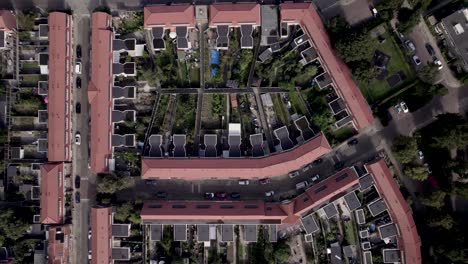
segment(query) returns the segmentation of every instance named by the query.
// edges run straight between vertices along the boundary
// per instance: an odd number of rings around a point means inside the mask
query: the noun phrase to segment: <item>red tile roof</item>
[[[71,161],[71,142],[72,138],[71,129],[71,104],[72,62],[71,54],[73,53],[72,46],[72,33],[71,22],[72,16],[61,12],[51,12],[49,15],[49,60],[48,64],[49,70],[48,117],[48,159],[50,162]]]
[[[195,27],[195,10],[193,5],[173,5],[169,6],[165,5],[156,5],[152,6],[146,6],[144,9],[144,28],[161,27],[170,28],[178,26],[184,26]]]
[[[311,187],[303,194],[288,202],[278,203],[266,203],[262,201],[174,201],[149,202],[145,203],[141,212],[141,218],[148,221],[155,220],[186,220],[219,221],[223,222],[236,221],[253,221],[266,222],[277,221],[274,223],[295,223],[301,215],[312,209],[317,207],[331,199],[337,195],[348,190],[358,183],[358,177],[356,173],[353,169],[348,168]],[[342,177],[347,173],[348,177]],[[231,208],[221,208],[223,207],[229,206]]]
[[[388,205],[390,214],[393,220],[399,226],[399,236],[398,240],[405,259],[404,263],[409,264],[418,264],[422,263],[420,246],[421,248],[421,243],[414,220],[412,216],[412,212],[406,201],[403,197],[391,173],[384,160],[379,160],[379,161],[366,165],[367,170],[372,174],[378,190]]]
[[[313,41],[313,43],[319,54],[323,63],[334,82],[338,91],[343,98],[354,119],[356,127],[360,129],[364,128],[374,121],[372,113],[366,101],[358,87],[354,81],[348,68],[344,63],[334,52],[332,48],[325,28],[313,4],[311,3],[288,3],[280,5],[282,22],[286,22],[300,24],[309,35]]]
[[[216,4],[210,5],[209,20],[210,26],[225,25],[235,26],[239,26],[242,24],[248,24],[255,25],[259,26],[261,24],[260,11],[260,4],[246,3],[244,4]]]
[[[91,245],[92,255],[91,264],[108,264],[111,262],[112,254],[111,246],[112,232],[112,225],[111,221],[112,213],[112,207],[107,207],[103,208],[91,208]]]
[[[11,31],[16,29],[16,20],[15,16],[11,11],[7,10],[0,10],[0,30],[5,31]]]
[[[146,179],[151,178],[180,178],[188,180],[195,180],[215,178],[260,178],[281,175],[297,169],[306,164],[329,152],[331,148],[328,142],[323,134],[320,134],[313,139],[291,150],[260,158],[251,158],[249,157],[241,158],[171,158],[167,159],[142,157],[142,178]]]
[[[49,264],[57,264],[70,263],[70,250],[71,242],[70,238],[71,232],[71,228],[68,224],[63,226],[59,226],[49,227],[48,232],[48,241],[47,245],[48,261]],[[60,236],[60,233],[63,234],[63,240]]]
[[[62,163],[46,164],[41,165],[41,213],[40,211],[41,219],[41,223],[46,224],[61,224],[63,221],[65,205],[64,190],[64,165],[65,164]]]
[[[91,172],[95,173],[99,173],[108,171],[108,159],[112,156],[111,139],[112,127],[111,123],[112,93],[111,91],[113,83],[112,70],[112,49],[113,33],[110,28],[111,22],[111,15],[101,12],[96,12],[92,14],[92,42],[91,57],[93,58],[91,62],[91,78],[88,89],[88,96],[90,105],[91,121],[91,128],[90,143],[91,149],[90,162]]]

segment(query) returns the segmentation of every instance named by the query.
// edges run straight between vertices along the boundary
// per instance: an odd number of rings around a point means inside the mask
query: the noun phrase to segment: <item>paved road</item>
[[[232,93],[241,94],[254,93],[254,90],[251,88],[211,88],[207,89],[201,88],[177,88],[173,89],[165,88],[155,88],[159,93],[166,94],[198,94],[201,89],[205,93]],[[289,90],[277,87],[262,87],[256,88],[261,93],[288,93]],[[204,87],[204,85],[201,86]]]
[[[74,23],[75,44],[81,45],[82,51],[82,57],[81,59],[83,70],[80,76],[82,80],[82,88],[78,89],[74,88],[74,100],[81,103],[81,114],[75,114],[73,126],[75,131],[79,131],[81,135],[81,145],[75,145],[73,150],[74,154],[73,166],[74,176],[78,174],[81,178],[81,186],[79,190],[75,190],[81,192],[81,202],[75,205],[72,213],[73,217],[73,230],[74,242],[72,257],[73,263],[88,263],[88,244],[89,216],[90,208],[93,204],[95,193],[93,190],[93,186],[90,182],[94,183],[95,179],[90,174],[88,167],[88,157],[89,109],[87,95],[88,80],[90,65],[89,59],[90,43],[90,17],[86,15],[75,16],[75,25]]]

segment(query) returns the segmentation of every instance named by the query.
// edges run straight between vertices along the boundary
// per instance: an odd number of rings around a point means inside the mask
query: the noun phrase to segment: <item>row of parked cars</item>
[[[433,63],[440,71],[443,67],[442,63],[436,56],[435,51],[431,44],[427,43],[426,42],[425,47],[428,53],[433,59]],[[416,47],[412,41],[410,40],[406,40],[404,43],[408,50],[413,51],[413,52],[416,51]],[[420,65],[421,64],[421,60],[420,59],[417,55],[413,55],[412,57],[413,61],[416,65]]]

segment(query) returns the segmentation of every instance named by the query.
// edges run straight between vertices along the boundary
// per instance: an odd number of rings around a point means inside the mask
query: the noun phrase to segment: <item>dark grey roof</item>
[[[38,114],[39,123],[47,123],[48,119],[48,111],[46,110],[40,110],[39,109]]]
[[[246,242],[256,242],[257,240],[257,225],[244,225],[245,239]]]
[[[123,40],[119,39],[114,39],[113,42],[113,50],[116,51],[126,50],[127,51],[131,51],[135,50],[136,43],[136,39],[127,39]]]
[[[209,225],[197,225],[197,240],[200,242],[205,242],[210,240],[209,237]]]
[[[205,153],[205,157],[216,157],[217,155],[217,151],[216,147],[217,143],[217,137],[215,134],[211,135],[205,134],[204,137],[204,141],[206,148]]]
[[[112,248],[112,259],[115,260],[126,260],[130,259],[130,252],[129,248]]]
[[[130,233],[130,224],[113,224],[112,227],[112,236],[115,237],[129,237]]]
[[[216,41],[216,46],[219,48],[224,48],[228,47],[229,42],[229,38],[224,36],[218,36],[218,37]]]
[[[239,135],[229,135],[228,139],[229,149],[229,157],[240,157],[241,155],[240,145],[241,143],[241,136]]]
[[[135,74],[136,72],[136,64],[133,62],[127,62],[123,65],[123,69],[124,73],[128,75],[129,74]]]
[[[9,165],[7,169],[7,175],[9,178],[12,177],[16,177],[18,174],[18,166],[16,165]]]
[[[112,137],[112,146],[115,147],[123,146],[130,147],[134,147],[135,145],[135,136],[134,134],[120,135],[113,134]]]
[[[265,155],[264,151],[262,147],[263,141],[263,134],[261,133],[256,134],[250,135],[250,142],[252,146],[252,156],[255,157],[260,157]]]
[[[360,191],[366,190],[365,189],[369,188],[374,185],[374,181],[372,175],[368,174],[360,178],[359,177]]]
[[[180,49],[188,49],[189,47],[187,38],[183,37],[178,37],[177,40],[177,48]]]
[[[163,39],[159,38],[154,38],[153,41],[153,48],[156,49],[165,49],[165,43]]]
[[[39,90],[38,93],[42,95],[47,95],[48,91],[48,81],[40,81],[38,82],[38,86]]]
[[[331,218],[337,215],[338,215],[338,211],[335,205],[333,204],[335,203],[330,203],[324,207],[323,208],[323,209],[325,213],[328,218]]]
[[[50,56],[46,53],[40,53],[39,56],[39,65],[48,65],[49,57]]]
[[[365,216],[364,211],[363,209],[357,209],[359,210],[355,210],[357,211],[355,212],[358,224],[365,224],[366,220]]]
[[[319,228],[313,216],[313,214],[308,215],[308,216],[301,218],[301,222],[307,234],[308,233],[313,233],[318,231],[319,229]]]
[[[0,48],[5,46],[5,32],[0,30]]]
[[[218,25],[217,28],[217,32],[218,36],[222,36],[227,37],[229,33],[229,26],[225,25]]]
[[[48,37],[48,34],[49,28],[47,24],[42,24],[40,25],[39,26],[39,37]]]
[[[361,203],[358,198],[355,192],[354,191],[345,195],[344,198],[345,202],[348,207],[350,211],[352,211],[360,207],[361,207]]]
[[[321,75],[317,77],[316,76],[316,80],[320,87],[325,87],[331,83],[332,81],[328,73],[325,73]]]
[[[187,226],[185,225],[174,225],[174,241],[186,241],[187,239]]]
[[[335,115],[346,108],[344,101],[340,98],[339,98],[334,101],[330,103],[329,104],[331,108],[334,113]]]
[[[383,259],[384,263],[396,263],[401,261],[401,251],[398,249],[384,249],[383,252]]]
[[[186,37],[188,33],[188,30],[186,26],[178,26],[177,28],[176,26],[176,31],[177,37]]]
[[[376,216],[382,213],[387,210],[387,206],[383,199],[379,199],[375,201],[368,205],[368,207],[370,211],[373,216]]]
[[[308,63],[314,60],[318,57],[316,50],[312,47],[310,47],[305,50],[301,52],[302,55],[306,61]]]
[[[289,34],[289,26],[287,22],[281,22],[280,27],[281,32],[279,33],[281,33],[281,37],[287,37]]]
[[[152,157],[162,157],[162,151],[161,147],[162,141],[162,137],[163,136],[154,134],[149,137],[150,151],[149,156]]]
[[[354,245],[350,245],[343,247],[343,252],[345,256],[345,257],[350,258],[354,258],[356,254],[356,246]]]
[[[278,7],[275,5],[262,5],[261,8],[261,29],[262,27],[261,36],[261,45],[268,45],[272,42],[267,41],[272,37],[274,37],[277,41],[279,35],[278,28]]]
[[[268,225],[268,232],[269,238],[269,242],[277,242],[277,226],[275,225]]]
[[[274,130],[274,133],[279,140],[280,140],[280,144],[283,151],[289,150],[290,149],[294,147],[294,145],[292,141],[289,136],[289,132],[286,126],[284,126]]]
[[[272,50],[269,48],[268,48],[259,55],[259,58],[261,62],[265,62],[267,60],[272,56]]]
[[[164,28],[162,27],[154,27],[153,26],[152,31],[153,38],[162,39],[164,35]]]
[[[301,131],[301,134],[304,140],[305,141],[306,141],[314,137],[315,134],[310,127],[307,118],[304,116],[294,121],[295,124],[298,130]]]
[[[234,241],[234,238],[233,225],[221,225],[221,241],[226,242]]]
[[[378,227],[378,230],[381,238],[384,239],[390,237],[392,237],[398,235],[398,232],[396,224],[392,223],[390,224],[389,224]]]
[[[466,67],[468,64],[468,26],[467,21],[468,19],[464,13],[463,9],[455,12],[445,18],[441,22],[444,28],[443,32],[449,41],[448,42],[452,49],[464,62]],[[456,26],[463,29],[462,33],[457,34],[454,28],[456,24],[460,26]]]
[[[38,151],[41,152],[46,152],[48,149],[48,140],[46,139],[38,139]]]
[[[253,36],[252,38],[253,26],[251,25],[241,25],[241,48],[249,48],[253,47]]]
[[[136,96],[136,88],[132,86],[118,87],[120,86],[114,86],[112,89],[112,95],[114,99],[123,98],[135,98]]]
[[[186,135],[175,135],[173,136],[174,152],[174,157],[186,157],[186,152],[185,148],[186,140]]]
[[[112,71],[114,75],[118,75],[124,73],[124,64],[118,63],[113,63],[112,70]]]
[[[126,117],[126,113],[122,111],[114,110],[112,112],[112,122],[115,123],[124,122]]]
[[[341,246],[337,243],[333,243],[335,244],[332,244],[330,250],[331,250],[330,259],[332,264],[341,264],[343,263],[342,256],[342,250]]]
[[[372,254],[371,251],[365,251],[364,250],[363,255],[364,264],[373,264],[372,258]]]
[[[150,225],[150,240],[153,241],[160,241],[162,240],[163,232],[163,226],[161,225]]]

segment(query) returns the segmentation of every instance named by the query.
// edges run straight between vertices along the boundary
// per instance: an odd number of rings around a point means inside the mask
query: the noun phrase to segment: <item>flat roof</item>
[[[92,207],[91,210],[90,220],[91,232],[91,253],[92,251],[91,262],[92,264],[103,263],[107,263],[111,262],[112,257],[113,253],[111,249],[111,244],[112,232],[111,223],[112,207]]]
[[[371,251],[365,251],[364,250],[363,255],[364,264],[373,264],[372,254]]]
[[[239,26],[243,24],[249,24],[257,26],[260,26],[261,22],[260,15],[260,5],[252,3],[239,3],[237,4],[214,4],[210,5],[209,19],[209,23],[210,27],[218,25],[222,25]]]
[[[257,133],[259,134],[251,134],[249,138],[250,138],[250,142],[252,146],[252,157],[261,157],[265,155],[263,148],[263,134],[261,133]]]
[[[152,157],[163,157],[163,152],[161,148],[162,140],[162,135],[156,134],[154,134],[149,137],[149,143],[150,147],[149,156]]]
[[[241,136],[239,135],[229,135],[228,139],[229,149],[229,157],[241,157],[241,151],[240,147],[241,143]]]
[[[359,180],[360,187],[360,191],[363,191],[369,188],[374,185],[374,182],[373,177],[369,174],[362,176]]]
[[[129,237],[130,235],[130,229],[131,225],[129,224],[112,224],[112,236],[115,237]]]
[[[268,231],[269,241],[272,242],[277,242],[277,226],[275,225],[268,225]]]
[[[247,242],[257,242],[257,234],[258,232],[257,227],[259,226],[255,225],[244,225],[244,231],[245,235],[244,240]]]
[[[65,179],[64,170],[64,163],[51,163],[47,164],[41,164],[41,198],[40,196],[41,203],[41,224],[59,224],[63,223],[64,218],[65,206],[64,183]],[[10,170],[11,165],[7,168]]]
[[[334,202],[330,203],[324,207],[323,208],[324,211],[326,215],[329,219],[337,215],[338,215],[338,211],[334,203],[332,203]]]
[[[178,225],[174,225],[174,241],[186,241],[187,239],[187,227],[186,225],[182,225],[176,224]]]
[[[49,70],[48,83],[48,151],[47,155],[49,161],[53,162],[66,161],[71,161],[71,102],[71,95],[72,71],[72,62],[70,53],[73,51],[71,39],[72,29],[67,25],[71,25],[71,16],[65,13],[59,12],[50,12],[48,20],[49,26],[49,30],[48,34],[49,38],[49,53],[48,66]],[[68,50],[68,59],[67,58],[67,48]]]
[[[197,225],[197,240],[200,242],[205,242],[210,241],[209,236],[209,225]]]
[[[161,241],[163,236],[163,225],[157,224],[154,224],[150,225],[150,240],[153,241]]]
[[[156,178],[182,178],[187,180],[221,178],[237,178],[241,176],[249,178],[260,178],[281,175],[297,169],[308,163],[329,152],[331,148],[327,140],[321,132],[316,137],[305,143],[290,150],[268,156],[256,158],[246,157],[239,159],[213,158],[167,159],[158,159],[146,157],[142,157],[142,165],[141,174],[143,179]],[[222,174],[218,173],[220,169],[224,170]]]
[[[226,242],[230,242],[234,241],[234,226],[232,225],[221,225],[221,241]]]
[[[265,46],[277,42],[279,39],[279,29],[278,31],[279,23],[278,25],[279,18],[279,13],[277,5],[261,5],[261,29],[262,27],[261,35],[261,45]],[[275,42],[270,40],[275,39]]]
[[[344,200],[349,210],[352,211],[360,207],[361,207],[361,203],[358,198],[355,192],[351,192],[344,196]]]
[[[444,28],[444,33],[450,40],[448,43],[453,45],[457,54],[461,57],[464,63],[468,65],[468,56],[466,50],[468,50],[468,27],[466,22],[467,20],[467,9],[464,8],[454,12],[446,17],[442,19],[441,23],[443,24]],[[455,27],[459,30],[455,31]]]
[[[387,210],[387,206],[384,200],[382,199],[378,199],[378,200],[371,202],[373,203],[368,204],[368,207],[372,215],[372,216],[376,216],[382,213]]]
[[[149,6],[144,6],[144,27],[147,28],[157,27],[172,28],[178,26],[184,26],[195,27],[195,9],[193,5],[153,5]]]
[[[186,157],[186,151],[185,147],[186,141],[186,135],[182,135],[178,134],[179,135],[173,135],[174,153],[173,152],[174,157]]]
[[[362,225],[366,223],[366,221],[364,211],[363,209],[358,209],[357,211],[356,209],[355,215],[356,213],[357,222],[358,224]]]
[[[376,185],[379,192],[383,196],[389,207],[389,212],[393,221],[397,224],[400,232],[400,236],[398,239],[398,243],[404,250],[404,258],[406,263],[413,263],[418,264],[422,262],[421,255],[421,243],[413,217],[411,209],[404,198],[399,189],[399,187],[393,178],[393,176],[390,170],[386,165],[384,160],[380,160],[366,165],[366,169],[373,175],[377,185]]]
[[[217,157],[217,147],[216,149],[217,143],[217,135],[215,134],[205,134],[204,137],[204,143],[206,147],[205,152],[205,157]]]
[[[319,228],[313,216],[313,214],[310,214],[305,217],[301,218],[301,222],[306,232],[306,233],[311,234],[316,232],[320,229]]]
[[[280,142],[281,147],[283,151],[285,151],[293,148],[294,146],[293,142],[292,141],[289,136],[289,132],[287,126],[284,126],[274,130],[274,133]]]
[[[301,136],[303,137],[304,141],[306,141],[314,137],[315,134],[311,128],[309,122],[305,116],[303,116],[293,121],[297,129],[301,132]]]
[[[386,263],[397,263],[401,262],[401,251],[398,249],[385,249],[382,251],[383,255],[383,262]]]
[[[331,76],[330,76],[336,85],[339,92],[347,103],[348,108],[352,114],[353,118],[358,129],[364,128],[375,121],[369,106],[352,77],[350,70],[344,63],[335,53],[330,42],[327,32],[318,13],[313,3],[282,3],[280,7],[281,22],[286,22],[290,24],[300,24],[303,28],[312,37],[313,45],[320,56],[325,67]]]
[[[112,259],[115,260],[129,260],[130,258],[130,248],[126,247],[113,247],[112,250]]]
[[[398,232],[396,224],[392,223],[389,224],[380,226],[379,225],[378,229],[381,239],[383,239],[394,236],[398,235]]]
[[[241,25],[241,48],[253,48],[253,39],[252,35],[253,31],[253,26],[251,25]]]
[[[90,130],[90,144],[91,148],[90,157],[90,169],[92,173],[100,173],[108,171],[108,159],[111,158],[112,152],[111,136],[112,128],[112,124],[110,115],[112,108],[113,101],[112,97],[113,79],[111,68],[112,68],[112,49],[113,33],[110,28],[111,24],[111,16],[103,12],[94,12],[92,15],[91,57],[94,59],[91,62],[91,78],[88,87],[88,97],[91,109],[90,112],[91,123]]]

